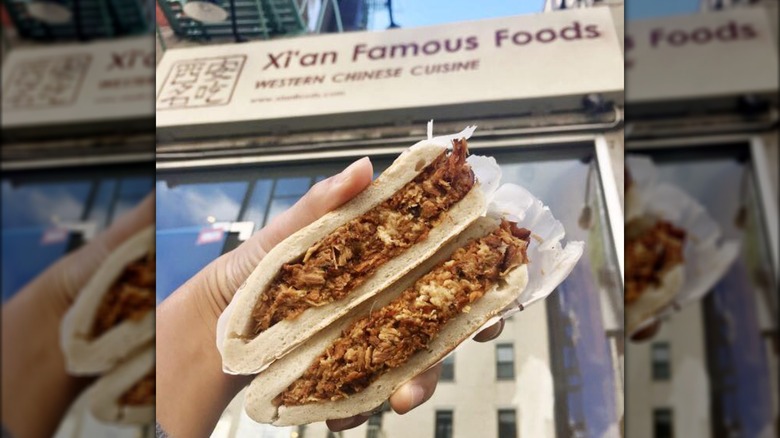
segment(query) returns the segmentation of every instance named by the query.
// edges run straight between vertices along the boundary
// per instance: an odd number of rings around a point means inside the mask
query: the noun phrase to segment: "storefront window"
[[[517,434],[516,413],[514,409],[502,409],[498,411],[498,438],[516,438]]]
[[[654,410],[653,415],[653,434],[654,438],[674,438],[673,427],[673,415],[671,409],[665,408],[659,408]]]
[[[514,346],[511,344],[498,344],[496,347],[496,376],[498,380],[513,380],[515,376],[514,370],[515,366],[514,359]]]
[[[769,244],[770,240],[765,223],[760,193],[768,188],[759,186],[750,145],[744,143],[698,147],[671,147],[635,151],[651,157],[658,168],[659,180],[676,185],[696,199],[719,225],[724,239],[739,241],[741,253],[724,276],[699,304],[703,317],[697,331],[704,334],[697,341],[704,346],[704,357],[698,359],[706,364],[711,402],[709,417],[712,433],[716,436],[731,436],[734,432],[746,436],[757,436],[773,426],[772,382],[776,381],[772,374],[777,354],[773,338],[768,335],[777,325],[776,317],[777,301]]]
[[[435,424],[435,438],[453,438],[453,412],[449,410],[436,411]]]
[[[540,315],[546,321],[544,367],[551,376],[553,400],[548,407],[563,437],[574,427],[589,436],[601,436],[617,425],[617,382],[622,379],[618,364],[611,358],[619,356],[618,339],[622,339],[622,286],[601,183],[599,163],[595,159],[593,141],[552,147],[524,149],[520,147],[475,150],[471,153],[493,155],[502,166],[503,182],[521,184],[545,202],[565,227],[568,240],[584,240],[587,249],[572,273],[544,303]],[[337,173],[361,155],[357,150],[353,159],[331,159],[315,162],[224,169],[212,168],[183,172],[168,170],[158,174],[158,301],[186,281],[185,271],[195,273],[210,260],[233,247],[224,241],[214,242],[207,256],[204,244],[200,249],[196,244],[200,230],[210,224],[205,220],[210,214],[217,221],[253,222],[255,231],[294,203],[316,182]],[[525,363],[516,358],[523,356],[528,333],[514,339],[510,338],[495,345],[509,344],[509,350],[488,353],[492,367],[501,368],[502,379],[517,380],[523,377]],[[183,206],[184,195],[179,194],[176,202],[161,202],[168,192],[187,190],[205,206],[224,205],[226,214]],[[490,376],[484,385],[498,385],[495,375],[476,368],[470,358],[463,356],[458,374]],[[395,154],[371,157],[376,175],[390,165]],[[178,229],[178,240],[165,248],[173,254],[169,257],[162,253],[165,237]],[[521,312],[513,318],[513,325],[526,318],[526,312]],[[460,382],[452,381],[453,391],[459,391]],[[241,416],[239,412],[226,411],[225,416]],[[431,402],[434,410],[440,407],[434,396]],[[229,197],[227,187],[237,187],[242,183]],[[463,415],[467,417],[472,410],[464,407]],[[451,430],[451,415],[449,426],[442,426],[442,430]],[[195,197],[194,192],[210,194]],[[176,229],[175,221],[183,225]],[[449,377],[446,370],[443,381]]]
[[[671,367],[670,348],[668,343],[664,342],[657,342],[652,345],[652,372],[654,380],[669,380],[671,377]]]
[[[84,241],[110,224],[113,219],[136,204],[152,190],[153,178],[149,169],[130,166],[98,171],[91,169],[71,169],[53,170],[44,174],[20,172],[7,173],[2,180],[2,288],[3,302],[11,297],[26,284],[63,255],[81,245]]]

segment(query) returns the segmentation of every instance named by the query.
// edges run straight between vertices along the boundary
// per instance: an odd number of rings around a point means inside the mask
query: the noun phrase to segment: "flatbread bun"
[[[154,343],[98,380],[90,390],[89,410],[96,419],[105,423],[130,425],[139,424],[150,424],[155,422],[155,405],[133,406],[120,406],[117,401],[122,395],[150,372],[155,366]]]
[[[684,282],[684,269],[683,265],[678,265],[671,269],[663,275],[660,287],[649,286],[636,301],[626,306],[626,321],[627,333],[631,334],[638,330],[642,325],[661,310],[673,302]]]
[[[403,384],[441,360],[451,351],[507,306],[511,304],[528,283],[527,265],[518,266],[479,300],[472,305],[469,313],[462,313],[452,319],[431,343],[429,349],[417,353],[403,366],[390,370],[362,391],[345,399],[291,407],[273,405],[272,400],[305,372],[311,363],[316,358],[355,320],[369,313],[372,309],[386,305],[439,263],[447,259],[458,248],[466,244],[468,240],[486,235],[498,226],[498,220],[482,217],[432,257],[428,258],[410,273],[384,292],[363,303],[346,316],[332,324],[310,339],[283,359],[274,363],[251,382],[245,398],[245,406],[248,416],[256,421],[280,426],[304,424],[332,419],[347,418],[375,408],[389,398],[391,394]]]
[[[262,260],[234,297],[233,310],[227,321],[222,351],[223,365],[228,372],[239,374],[254,374],[263,370],[274,361],[282,357],[361,303],[369,299],[389,286],[437,251],[444,243],[452,239],[485,212],[486,206],[484,196],[477,183],[463,199],[442,215],[442,220],[432,229],[427,238],[387,262],[361,285],[353,290],[344,299],[318,307],[308,309],[294,319],[279,322],[252,339],[247,340],[251,325],[253,308],[283,265],[299,258],[313,245],[345,223],[361,215],[390,197],[413,179],[447,148],[431,143],[421,143],[407,150],[363,192],[344,205],[290,236],[271,250]]]
[[[154,311],[150,311],[139,321],[127,320],[112,328],[95,339],[91,339],[91,333],[96,314],[104,296],[115,281],[124,271],[127,265],[149,253],[155,251],[155,228],[150,226],[134,235],[110,254],[79,294],[75,302],[66,314],[61,325],[61,347],[65,356],[67,372],[76,375],[93,375],[108,371],[140,347],[153,339],[155,334]]]

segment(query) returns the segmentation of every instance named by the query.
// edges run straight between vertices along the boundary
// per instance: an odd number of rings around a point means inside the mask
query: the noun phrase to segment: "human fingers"
[[[504,327],[505,322],[503,318],[496,323],[478,333],[473,339],[478,342],[487,342],[492,340],[496,338],[501,334]]]
[[[391,406],[396,413],[401,414],[405,414],[426,401],[432,396],[435,391],[441,372],[441,363],[439,363],[404,384],[392,394],[389,400]]]

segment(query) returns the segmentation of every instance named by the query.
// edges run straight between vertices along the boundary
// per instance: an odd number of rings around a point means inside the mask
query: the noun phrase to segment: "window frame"
[[[518,434],[517,429],[517,410],[513,407],[509,408],[499,408],[497,411],[497,438],[508,438],[506,437],[502,437],[501,432],[501,424],[502,426],[501,417],[502,414],[511,413],[513,419],[512,423],[513,429],[513,433],[511,438],[517,438]]]
[[[674,438],[674,410],[670,407],[654,407],[652,412],[653,436],[654,438]],[[658,432],[659,434],[658,427],[659,423],[658,419],[664,414],[669,420],[668,422],[670,434],[667,436],[661,436],[659,437]]]
[[[439,382],[445,382],[450,383],[455,382],[455,354],[454,352],[447,355],[442,361],[442,367]]]
[[[671,348],[670,343],[665,341],[657,341],[652,344],[650,349],[651,355],[651,365],[652,381],[672,381],[672,371]],[[665,362],[657,360],[655,352],[664,350],[667,356]]]
[[[434,412],[434,438],[452,438],[455,436],[454,431],[454,409],[448,408],[450,409],[436,409]],[[446,417],[448,416],[449,424],[448,434],[445,436],[440,436],[439,432],[440,430],[440,417]]]
[[[665,150],[684,147],[692,149],[716,146],[727,146],[733,144],[747,144],[751,164],[755,172],[755,181],[761,206],[763,224],[769,238],[769,251],[774,269],[775,283],[780,283],[780,249],[778,225],[778,217],[774,214],[778,209],[777,199],[773,195],[773,190],[769,168],[770,161],[767,156],[765,143],[760,134],[734,134],[730,135],[701,135],[689,137],[671,137],[659,139],[630,139],[625,142],[625,153],[636,153],[644,151]]]
[[[495,352],[496,374],[496,381],[512,381],[516,378],[515,361],[515,354],[514,343],[502,342],[495,344]],[[499,350],[507,347],[511,350],[511,376],[502,375],[501,369],[502,369],[501,365],[504,365],[506,369],[509,362],[501,362],[499,356]]]

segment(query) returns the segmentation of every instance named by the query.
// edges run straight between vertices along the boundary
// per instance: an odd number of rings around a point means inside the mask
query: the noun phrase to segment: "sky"
[[[514,1],[500,0],[483,0],[479,2],[460,0],[428,0],[424,1],[406,0],[393,0],[394,21],[402,27],[413,27],[481,19],[494,18],[513,15],[531,14],[541,12],[544,6],[545,0],[518,0]],[[700,9],[700,0],[626,0],[626,21],[695,13]],[[377,7],[372,14],[369,24],[371,30],[379,30],[386,29],[389,24],[388,9]]]
[[[477,2],[458,0],[428,0],[424,1],[408,0],[393,0],[393,10],[395,22],[402,27],[414,27],[464,21],[534,13],[542,12],[545,0],[525,0],[517,1],[495,0],[484,0]],[[389,24],[387,8],[376,8],[370,22],[371,30],[379,30],[387,28]]]

